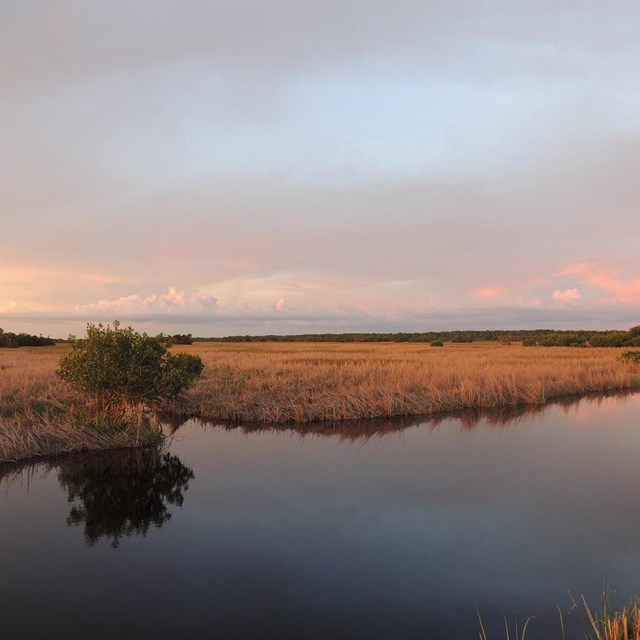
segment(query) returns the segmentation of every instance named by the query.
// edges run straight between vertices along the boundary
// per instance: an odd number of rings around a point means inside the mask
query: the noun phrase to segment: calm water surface
[[[0,639],[106,638],[378,638],[477,639],[477,606],[494,638],[504,638],[502,615],[537,616],[528,638],[560,638],[555,604],[569,610],[568,590],[598,602],[605,578],[625,600],[640,584],[640,395],[577,402],[510,419],[504,416],[426,421],[385,422],[279,430],[237,429],[188,423],[178,429],[167,452],[104,453],[62,459],[53,463],[0,470]]]

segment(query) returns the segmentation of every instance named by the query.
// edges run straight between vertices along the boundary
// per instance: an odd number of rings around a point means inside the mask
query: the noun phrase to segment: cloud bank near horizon
[[[60,0],[47,5],[29,0],[8,5],[0,29],[0,113],[5,124],[0,156],[0,325],[9,329],[79,332],[86,320],[117,318],[154,327],[190,327],[202,335],[370,330],[550,327],[623,328],[640,321],[640,226],[637,222],[640,185],[636,178],[640,155],[640,99],[630,80],[640,62],[640,13],[633,2],[519,6],[502,0],[438,2],[341,0],[322,3],[248,0],[137,3]]]

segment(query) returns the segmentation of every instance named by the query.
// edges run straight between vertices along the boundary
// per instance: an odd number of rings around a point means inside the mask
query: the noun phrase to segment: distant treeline
[[[341,342],[345,343],[368,342],[422,342],[429,343],[442,341],[451,343],[500,342],[504,343],[519,342],[527,346],[551,346],[640,347],[640,326],[636,326],[627,331],[610,331],[550,330],[546,329],[510,331],[506,330],[475,330],[408,333],[344,333],[338,334],[326,333],[320,334],[244,336],[229,336],[221,338],[196,338],[197,341],[218,342]]]
[[[481,330],[381,333],[335,333],[284,335],[265,335],[261,336],[241,335],[213,338],[195,338],[190,334],[176,334],[168,337],[174,345],[191,345],[194,341],[203,342],[325,342],[351,343],[384,342],[437,343],[441,342],[456,343],[488,342],[521,343],[527,346],[640,347],[640,324],[626,331],[596,331],[539,329],[531,330]],[[25,346],[51,346],[59,342],[51,338],[20,333],[4,332],[0,327],[0,348],[15,348]]]
[[[26,333],[21,333],[17,334],[9,332],[6,332],[0,327],[0,348],[16,348],[26,346],[36,347],[43,346],[52,346],[56,344],[55,340],[48,337],[30,335]]]

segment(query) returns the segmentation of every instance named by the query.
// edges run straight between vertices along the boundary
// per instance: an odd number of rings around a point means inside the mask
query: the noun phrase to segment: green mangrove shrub
[[[62,358],[57,373],[61,379],[92,398],[101,406],[116,403],[127,403],[171,399],[176,397],[200,376],[204,368],[202,360],[195,355],[181,353],[173,355],[168,350],[172,339],[161,334],[154,337],[135,331],[132,327],[121,328],[119,321],[114,321],[113,326],[88,323],[86,339],[72,339],[72,351]]]
[[[620,358],[625,361],[631,363],[635,363],[640,364],[640,351],[636,350],[627,350],[621,354]]]

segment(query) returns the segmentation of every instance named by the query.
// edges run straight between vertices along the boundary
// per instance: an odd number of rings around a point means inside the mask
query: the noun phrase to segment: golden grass
[[[432,415],[455,411],[501,407],[538,406],[552,400],[580,394],[640,388],[640,366],[619,361],[620,349],[550,348],[480,343],[431,347],[425,344],[367,343],[199,343],[174,349],[200,355],[206,364],[204,374],[180,401],[178,412],[214,420],[226,419],[241,422],[331,421],[394,416]],[[47,348],[0,349],[0,460],[17,459],[29,451],[33,455],[134,444],[143,439],[134,429],[102,433],[79,425],[78,410],[84,401],[54,374],[60,359],[69,347],[59,346]]]
[[[603,595],[603,601],[600,609],[592,609],[583,596],[578,600],[573,599],[572,611],[575,611],[583,626],[584,632],[579,635],[572,635],[571,638],[584,638],[588,640],[640,640],[640,596],[635,596],[628,605],[621,607],[615,607],[612,603],[612,592],[607,588]],[[516,618],[512,630],[505,617],[505,629],[504,636],[505,640],[526,640],[526,633],[530,623],[535,624],[535,618],[529,617],[520,631]],[[559,631],[561,640],[568,640],[566,633],[563,615],[561,609],[557,607],[559,618]],[[479,625],[479,640],[490,640],[481,616],[478,611]]]
[[[574,602],[574,606],[578,611],[588,633],[587,638],[591,640],[640,640],[640,597],[636,597],[629,605],[617,610],[610,603],[609,595],[605,593],[603,606],[600,611],[591,610],[583,596],[580,603]]]
[[[436,348],[424,344],[366,343],[197,343],[180,349],[200,355],[206,364],[204,375],[191,389],[183,406],[183,411],[206,418],[269,422],[337,420],[408,415],[425,415],[469,409],[537,405],[563,397],[587,393],[640,388],[640,367],[619,361],[620,349],[522,347],[482,343],[452,345]]]
[[[161,433],[157,426],[144,418],[141,406],[123,407],[116,414],[91,416],[92,427],[82,416],[86,410],[84,400],[54,374],[59,360],[69,347],[42,348],[0,349],[0,463],[29,458],[81,451],[142,446],[159,440]]]

